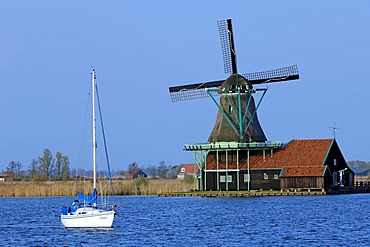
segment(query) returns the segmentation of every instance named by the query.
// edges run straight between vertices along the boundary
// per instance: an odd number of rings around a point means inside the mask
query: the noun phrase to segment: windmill
[[[214,127],[208,139],[209,143],[222,142],[230,142],[249,143],[254,141],[259,142],[265,142],[267,139],[258,120],[257,113],[258,108],[268,88],[254,88],[254,85],[293,80],[299,79],[298,69],[296,65],[268,71],[243,74],[238,74],[237,70],[236,55],[234,44],[233,32],[231,19],[223,20],[217,22],[220,35],[224,66],[224,71],[231,75],[225,80],[211,81],[172,87],[169,88],[170,95],[173,102],[197,99],[210,96],[219,109]],[[263,92],[261,97],[256,105],[253,95],[253,94],[259,91]],[[220,98],[219,103],[215,98],[219,96]]]

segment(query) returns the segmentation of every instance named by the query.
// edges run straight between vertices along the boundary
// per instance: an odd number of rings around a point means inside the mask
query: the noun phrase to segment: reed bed
[[[37,197],[74,196],[78,193],[86,193],[91,194],[93,186],[92,181],[86,181],[81,183],[77,183],[73,181],[68,181],[66,182],[4,182],[0,183],[0,197]],[[114,195],[157,195],[165,193],[180,192],[188,191],[193,188],[193,184],[179,179],[167,180],[149,180],[140,179],[136,180],[114,180],[113,183]],[[110,194],[110,187],[109,182],[103,181],[97,184],[97,190]]]

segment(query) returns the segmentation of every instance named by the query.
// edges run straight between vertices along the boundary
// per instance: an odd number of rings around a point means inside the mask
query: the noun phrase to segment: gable
[[[353,172],[348,165],[342,153],[341,152],[339,147],[336,141],[334,140],[326,157],[324,165],[326,165],[333,171],[343,170],[347,168],[349,170],[353,173]]]

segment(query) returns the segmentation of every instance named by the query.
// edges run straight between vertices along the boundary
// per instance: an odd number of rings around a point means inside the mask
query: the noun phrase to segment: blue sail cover
[[[82,194],[78,194],[78,199],[85,204],[89,204],[89,203],[93,204],[97,202],[97,192],[95,188],[94,188],[93,192],[91,196]]]

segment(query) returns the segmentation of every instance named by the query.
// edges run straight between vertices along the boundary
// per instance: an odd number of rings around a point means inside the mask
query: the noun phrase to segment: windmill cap
[[[218,93],[221,94],[228,92],[236,92],[237,88],[239,87],[241,88],[241,92],[245,92],[253,88],[252,84],[244,77],[241,75],[235,73],[235,74],[230,75],[222,84],[219,88]]]

